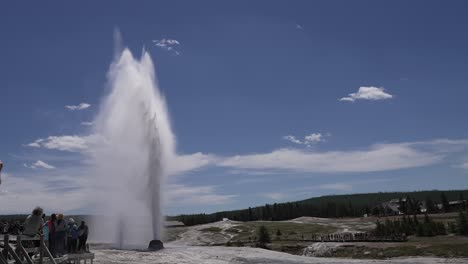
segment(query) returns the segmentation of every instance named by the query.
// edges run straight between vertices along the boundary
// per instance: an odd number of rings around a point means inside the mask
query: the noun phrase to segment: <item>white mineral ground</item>
[[[243,223],[232,221],[225,221],[208,224],[188,227],[182,232],[177,235],[177,239],[171,242],[165,243],[165,249],[155,252],[144,252],[125,250],[95,249],[96,259],[95,263],[101,264],[114,263],[148,263],[183,264],[188,263],[205,264],[267,264],[334,263],[380,263],[384,264],[399,263],[427,263],[431,264],[440,263],[468,263],[468,259],[455,258],[451,259],[443,258],[421,257],[411,257],[397,258],[382,260],[370,260],[300,256],[258,248],[238,247],[208,246],[214,244],[221,244],[226,242],[230,239],[232,235],[224,230],[234,227]],[[372,222],[364,222],[356,220],[338,220],[332,224],[342,230],[358,231],[372,228]],[[300,223],[319,223],[327,224],[323,221],[327,221],[330,226],[330,219],[303,217],[296,219],[290,221]],[[216,227],[222,231],[213,233],[202,231],[211,227]]]
[[[95,263],[101,264],[114,263],[148,263],[183,264],[190,263],[199,264],[203,263],[210,264],[222,264],[226,263],[233,264],[278,264],[325,263],[380,263],[384,264],[397,263],[468,263],[467,259],[420,258],[398,258],[387,260],[361,260],[328,258],[322,258],[299,256],[278,252],[256,248],[241,247],[241,248],[230,247],[196,246],[178,246],[170,244],[166,244],[166,248],[160,251],[154,252],[142,252],[118,250],[99,250],[95,251],[96,257]]]

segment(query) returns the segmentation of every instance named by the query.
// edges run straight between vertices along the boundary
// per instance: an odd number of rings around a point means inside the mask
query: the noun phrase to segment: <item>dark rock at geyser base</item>
[[[158,240],[153,240],[151,241],[150,242],[148,248],[149,251],[156,251],[160,250],[164,248],[162,241]]]

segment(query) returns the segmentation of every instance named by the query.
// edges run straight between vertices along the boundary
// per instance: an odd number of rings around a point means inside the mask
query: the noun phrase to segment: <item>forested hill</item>
[[[407,198],[417,201],[435,203],[441,203],[443,195],[450,201],[468,198],[468,190],[454,190],[444,191],[433,190],[429,191],[399,192],[386,192],[357,194],[341,195],[333,195],[317,197],[299,201],[283,203],[268,204],[261,206],[246,209],[220,212],[209,214],[194,214],[169,217],[170,220],[182,221],[186,225],[193,225],[214,222],[227,218],[232,220],[243,221],[269,220],[276,221],[292,219],[303,216],[322,217],[358,217],[366,214],[370,214],[372,209],[382,203],[392,199]]]

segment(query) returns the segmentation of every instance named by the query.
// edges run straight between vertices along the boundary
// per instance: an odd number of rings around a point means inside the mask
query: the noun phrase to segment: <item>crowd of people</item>
[[[5,222],[0,222],[0,234],[7,234],[18,235],[22,233],[24,229],[24,226],[18,221],[13,221],[7,222],[9,221],[3,221]]]
[[[66,220],[63,214],[51,214],[47,221],[46,216],[42,208],[36,207],[28,217],[26,218],[22,232],[22,235],[27,236],[34,237],[38,235],[43,235],[44,241],[52,255],[55,257],[60,257],[66,254],[83,253],[88,251],[86,244],[88,236],[89,229],[84,220],[78,225],[72,217]]]

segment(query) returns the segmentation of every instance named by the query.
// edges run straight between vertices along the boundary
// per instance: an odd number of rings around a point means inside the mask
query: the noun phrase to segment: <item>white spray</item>
[[[140,245],[146,245],[150,240],[161,239],[163,228],[162,199],[162,190],[161,186],[167,173],[167,164],[175,155],[175,141],[171,128],[165,100],[158,87],[153,63],[148,53],[144,51],[140,60],[134,58],[132,54],[127,48],[115,55],[115,60],[111,65],[108,75],[109,93],[103,102],[94,123],[94,133],[100,137],[99,143],[94,146],[91,151],[94,168],[93,175],[95,179],[96,197],[92,198],[98,214],[106,217],[96,218],[92,226],[96,235],[95,239],[103,241],[112,241],[121,247]]]

